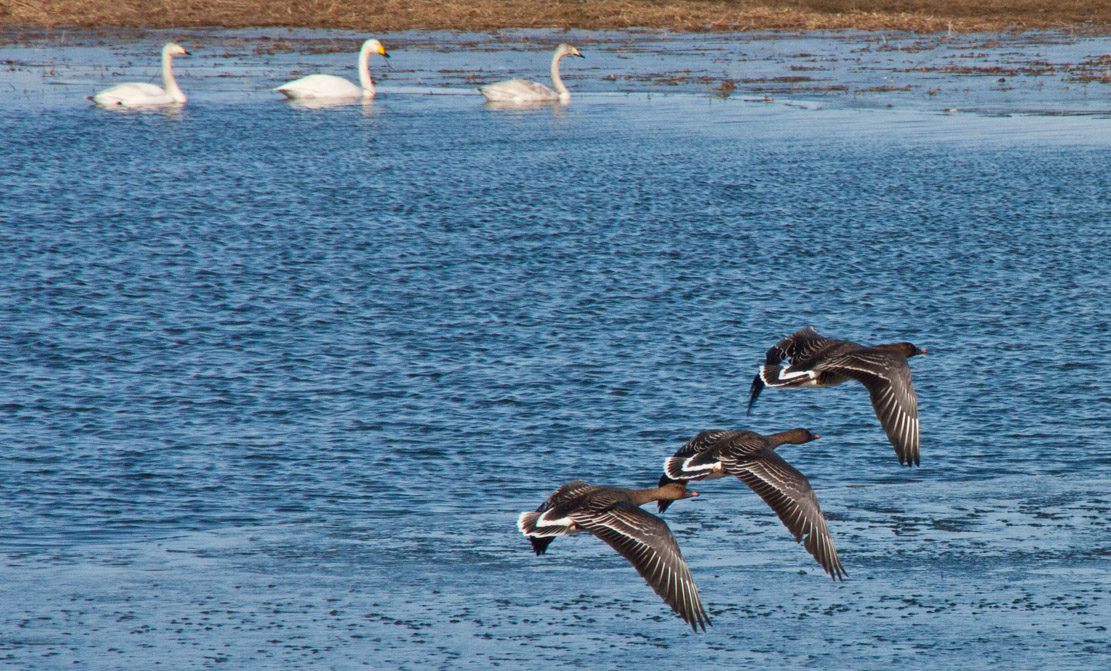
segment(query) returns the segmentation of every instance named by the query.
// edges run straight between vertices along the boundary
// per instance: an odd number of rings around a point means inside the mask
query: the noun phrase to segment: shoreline
[[[410,30],[486,31],[512,28],[601,30],[641,28],[713,32],[741,32],[757,30],[841,30],[931,32],[999,32],[1041,30],[1068,30],[1088,34],[1111,34],[1111,3],[1088,0],[1062,0],[1050,8],[1038,0],[988,0],[974,7],[954,0],[799,0],[785,2],[769,0],[583,0],[343,0],[185,0],[158,2],[135,0],[0,0],[0,26],[10,29],[77,28],[109,27],[154,29],[214,27],[235,28],[266,27],[337,28],[381,33]]]

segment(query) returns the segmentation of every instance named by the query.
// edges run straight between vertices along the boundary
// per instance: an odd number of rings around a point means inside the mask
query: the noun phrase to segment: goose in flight
[[[786,527],[833,579],[842,580],[845,575],[819,504],[807,478],[778,455],[774,450],[781,444],[802,444],[821,437],[806,429],[799,428],[764,436],[750,431],[736,430],[712,430],[702,431],[666,460],[659,484],[664,487],[669,482],[720,478],[729,475],[735,476],[760,496],[777,515]],[[660,500],[658,506],[661,513],[669,506],[670,500]]]
[[[765,361],[752,381],[748,406],[748,414],[764,387],[822,387],[836,385],[852,379],[861,382],[868,390],[874,411],[897,455],[901,464],[919,465],[919,423],[916,398],[907,358],[927,352],[908,342],[875,345],[868,347],[856,343],[819,336],[812,327],[805,327],[783,339],[767,351]],[[787,359],[788,365],[781,365]]]
[[[560,486],[535,512],[520,512],[517,528],[528,537],[536,554],[543,554],[556,536],[587,531],[609,545],[626,559],[665,602],[696,631],[710,624],[687,564],[672,533],[664,521],[638,507],[651,501],[669,501],[698,496],[681,482],[671,482],[657,488],[631,489],[589,484],[579,479]]]

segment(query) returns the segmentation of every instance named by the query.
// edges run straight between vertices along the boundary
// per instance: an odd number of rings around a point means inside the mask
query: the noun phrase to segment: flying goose
[[[868,390],[875,413],[902,464],[919,465],[919,424],[916,399],[907,358],[927,352],[908,342],[876,345],[868,347],[856,343],[819,336],[812,327],[805,327],[781,340],[766,353],[765,361],[752,381],[748,406],[748,414],[764,387],[822,387],[835,385],[853,379],[861,382]],[[784,360],[789,360],[789,366],[781,365]]]
[[[581,480],[574,480],[561,486],[534,512],[521,512],[518,519],[518,529],[528,537],[536,554],[542,555],[556,536],[586,531],[601,539],[626,558],[660,597],[697,632],[699,627],[704,631],[710,620],[701,603],[695,583],[673,535],[664,521],[638,507],[650,501],[670,501],[697,496],[696,492],[687,490],[684,482],[672,482],[656,488],[631,489],[589,484]]]
[[[786,443],[802,444],[820,437],[806,429],[798,428],[765,436],[744,430],[712,430],[702,431],[666,460],[659,483],[662,487],[671,482],[718,478],[732,474],[746,484],[768,504],[794,536],[834,580],[842,580],[845,575],[816,497],[806,477],[775,453],[775,447]],[[670,500],[660,500],[658,506],[661,513],[669,506]]]

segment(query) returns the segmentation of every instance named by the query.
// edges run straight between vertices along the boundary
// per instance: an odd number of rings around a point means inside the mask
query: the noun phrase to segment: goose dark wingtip
[[[707,630],[707,626],[712,626],[709,616],[704,613],[697,619],[692,619],[688,621],[694,633],[705,633]]]
[[[912,468],[920,465],[919,456],[919,451],[916,447],[893,444],[894,450],[899,460],[900,466],[904,466]]]
[[[712,626],[711,619],[707,612],[696,595],[694,603],[689,604],[689,612],[685,611],[679,613],[680,617],[691,626],[693,632],[697,634],[706,632],[708,626]]]
[[[662,514],[666,511],[673,501],[669,500],[659,500],[657,503],[658,512]],[[665,474],[660,476],[658,483],[658,487],[662,487],[674,481]]]
[[[753,378],[750,388],[750,395],[747,406],[746,416],[750,416],[753,406],[765,385],[761,379],[759,374],[756,374]]]
[[[841,582],[843,583],[848,574],[841,565],[838,559],[835,557],[832,564],[828,567],[824,567],[834,582]]]

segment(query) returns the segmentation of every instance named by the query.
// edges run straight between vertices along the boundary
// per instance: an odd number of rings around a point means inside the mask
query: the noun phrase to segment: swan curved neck
[[[364,97],[374,96],[375,92],[373,82],[369,72],[368,62],[373,46],[369,43],[365,43],[360,51],[358,63],[358,73],[360,85],[363,90]]]
[[[164,49],[162,55],[162,70],[163,88],[173,101],[180,103],[186,103],[186,97],[177,84],[172,71],[172,55],[168,49]]]
[[[570,98],[570,93],[563,83],[560,73],[559,66],[559,62],[563,55],[557,50],[552,59],[550,69],[551,78],[554,90],[562,98]]]

